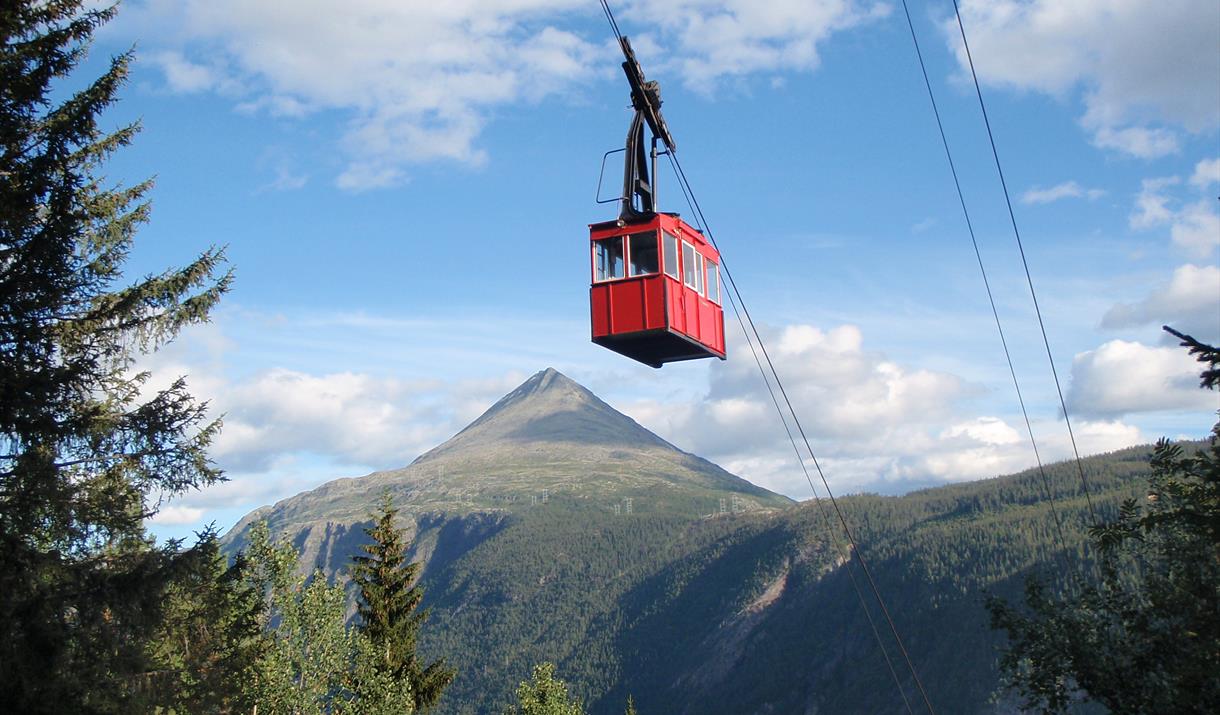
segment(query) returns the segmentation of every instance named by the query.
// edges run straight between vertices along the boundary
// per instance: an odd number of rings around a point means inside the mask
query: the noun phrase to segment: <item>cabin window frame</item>
[[[675,280],[681,281],[681,252],[679,246],[681,242],[677,235],[667,230],[662,230],[661,242],[662,240],[661,252],[662,272]],[[673,251],[672,257],[666,250],[671,247]]]
[[[705,280],[705,284],[708,288],[706,294],[708,299],[716,305],[722,305],[721,300],[721,292],[722,288],[718,262],[706,257],[705,262],[707,269],[706,273],[709,278],[714,276],[714,280]],[[712,295],[711,287],[714,282],[715,290],[715,296]]]
[[[693,290],[699,294],[701,282],[698,270],[699,265],[697,256],[702,255],[692,243],[682,240],[682,279],[684,286]],[[689,266],[687,260],[688,256],[690,257]]]
[[[625,279],[628,263],[626,235],[617,235],[593,240],[592,243],[593,283],[603,283]],[[613,262],[608,262],[604,267],[601,262],[603,258],[602,245],[608,245],[614,241],[618,241],[621,275],[612,275],[608,268],[612,268]],[[612,261],[614,254],[610,253],[606,256]]]
[[[656,230],[649,230],[624,235],[626,274],[625,278],[632,278],[652,276],[661,273],[661,259],[658,234]],[[636,238],[651,239],[654,262],[653,270],[635,273],[636,264],[633,247]]]

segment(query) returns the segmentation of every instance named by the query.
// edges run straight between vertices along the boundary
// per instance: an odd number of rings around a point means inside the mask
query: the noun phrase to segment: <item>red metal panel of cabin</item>
[[[610,332],[614,334],[631,333],[656,328],[665,328],[663,299],[659,276],[629,279],[608,283],[610,308]]]
[[[630,333],[653,329],[664,329],[666,325],[666,314],[664,300],[664,289],[659,276],[596,284],[591,290],[591,310],[592,336],[597,337],[615,334]]]
[[[611,331],[611,317],[608,284],[593,285],[591,292],[591,313],[592,335],[598,337],[609,335]]]
[[[689,337],[699,340],[700,333],[699,326],[699,296],[695,291],[684,285],[683,287],[684,299],[683,304],[684,326],[684,331]]]
[[[667,312],[668,326],[673,330],[686,335],[687,331],[684,307],[686,288],[678,281],[668,277],[669,284]]]

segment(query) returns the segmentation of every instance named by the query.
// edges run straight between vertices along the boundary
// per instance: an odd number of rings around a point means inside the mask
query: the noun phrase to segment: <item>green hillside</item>
[[[551,660],[593,713],[619,713],[629,692],[643,713],[868,713],[905,711],[856,595],[844,552],[817,504],[794,504],[673,447],[550,369],[533,377],[452,439],[403,469],[335,482],[253,513],[225,538],[234,549],[253,520],[266,520],[301,549],[306,567],[318,564],[341,577],[379,493],[388,488],[406,513],[415,558],[426,561],[423,580],[432,617],[422,635],[427,657],[445,656],[460,674],[441,702],[440,713],[497,712],[536,661]],[[1069,549],[1059,554],[1053,519],[1037,472],[914,492],[903,497],[855,496],[839,500],[938,712],[1006,712],[1006,704],[992,702],[996,681],[994,644],[981,601],[986,593],[1016,594],[1024,574],[1082,560],[1084,507],[1074,463],[1047,468]],[[1104,512],[1139,488],[1147,447],[1084,460],[1094,501]],[[904,683],[908,699],[918,697],[911,683]]]
[[[839,551],[831,542],[819,507],[808,503],[783,512],[729,516],[697,521],[655,516],[581,518],[558,514],[528,516],[425,581],[434,617],[424,645],[459,666],[463,674],[448,697],[445,712],[488,712],[507,695],[532,662],[551,658],[595,713],[617,713],[629,692],[643,713],[873,713],[905,710],[873,638]],[[893,497],[857,496],[840,500],[918,670],[939,712],[1005,712],[1004,703],[991,704],[997,681],[994,651],[997,637],[989,630],[982,600],[986,593],[1016,595],[1027,572],[1082,558],[1084,509],[1074,465],[1060,464],[1048,469],[1071,553],[1057,554],[1053,522],[1036,472]],[[1108,510],[1139,489],[1146,448],[1085,460],[1095,503]],[[918,697],[912,683],[905,683],[909,699]],[[892,658],[899,656],[887,637]]]

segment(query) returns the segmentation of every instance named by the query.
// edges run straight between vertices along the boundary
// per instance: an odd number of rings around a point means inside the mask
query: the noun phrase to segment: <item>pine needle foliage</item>
[[[363,555],[353,557],[352,578],[360,592],[357,607],[359,628],[377,650],[379,672],[408,682],[414,694],[416,708],[422,712],[436,704],[445,689],[454,679],[457,671],[447,668],[443,658],[424,666],[417,653],[417,644],[420,627],[428,619],[428,611],[419,609],[424,590],[416,583],[420,564],[407,561],[408,543],[402,531],[394,525],[397,512],[390,495],[386,493],[382,497],[373,527],[363,530],[372,542],[362,546]]]
[[[164,612],[158,629],[148,647],[148,652],[157,669],[149,674],[140,698],[132,703],[132,712],[141,710],[174,713],[215,713],[248,712],[253,702],[243,698],[248,673],[271,644],[262,627],[266,608],[263,589],[249,578],[253,566],[243,553],[231,565],[221,551],[215,532],[209,528],[175,566],[177,573],[164,592]]]
[[[126,710],[149,669],[148,635],[156,629],[166,585],[176,575],[181,543],[154,549],[143,528],[165,498],[218,481],[222,476],[205,454],[219,427],[180,379],[159,390],[150,389],[148,373],[132,372],[136,358],[165,344],[187,325],[203,321],[231,283],[221,250],[209,249],[185,266],[123,284],[122,270],[138,228],[148,220],[150,181],[121,187],[100,174],[105,161],[137,135],[135,123],[107,131],[100,123],[100,115],[115,102],[133,57],[130,51],[112,58],[102,75],[73,91],[69,85],[95,31],[114,16],[115,9],[80,0],[18,0],[0,3],[0,594],[0,710],[15,712],[109,712]]]
[[[1191,454],[1163,438],[1152,453],[1146,496],[1124,500],[1114,521],[1094,526],[1089,534],[1099,553],[1100,578],[1095,584],[1078,579],[1066,595],[1057,594],[1038,578],[1027,581],[1024,609],[996,599],[989,601],[993,628],[1005,630],[1010,641],[1000,663],[1008,686],[1023,696],[1026,706],[1056,713],[1067,711],[1078,701],[1092,701],[1120,713],[1212,713],[1220,711],[1220,543],[1220,425],[1214,425],[1209,445]],[[1220,350],[1171,330],[1203,365],[1202,387],[1214,390],[1220,382]]]

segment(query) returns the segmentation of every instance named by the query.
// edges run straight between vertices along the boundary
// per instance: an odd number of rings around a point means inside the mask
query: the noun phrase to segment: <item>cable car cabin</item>
[[[592,280],[590,295],[593,342],[658,369],[663,363],[711,357],[725,358],[725,340],[718,254],[701,233],[673,214],[655,213],[643,221],[621,225],[617,220],[590,225]]]

